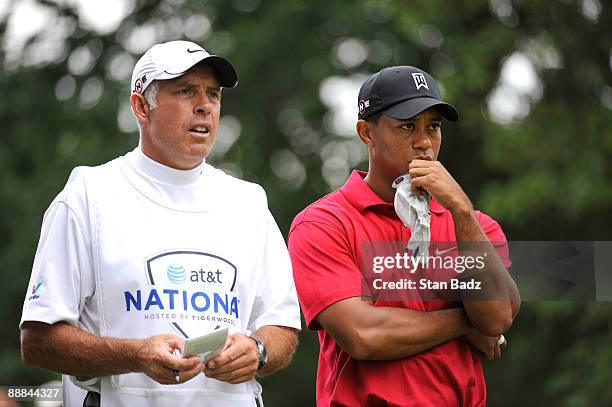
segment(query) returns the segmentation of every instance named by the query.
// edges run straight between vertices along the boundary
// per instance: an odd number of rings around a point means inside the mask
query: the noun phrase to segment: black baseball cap
[[[443,117],[452,122],[458,121],[459,115],[456,109],[451,105],[442,101],[437,83],[427,72],[412,66],[396,66],[385,68],[369,77],[360,88],[358,99],[358,119],[365,119],[377,113],[382,113],[393,118],[400,120],[412,118],[427,109],[434,106],[438,107]]]

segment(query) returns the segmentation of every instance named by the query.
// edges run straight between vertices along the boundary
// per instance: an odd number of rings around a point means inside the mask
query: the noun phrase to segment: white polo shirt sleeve
[[[51,324],[61,321],[77,326],[81,312],[85,304],[86,299],[93,294],[95,280],[91,265],[91,253],[87,231],[73,209],[67,202],[57,198],[47,210],[43,219],[40,238],[34,261],[33,268],[23,308],[20,328],[24,321],[38,321]]]
[[[271,213],[266,208],[264,227],[262,231],[263,249],[261,253],[260,275],[253,309],[248,326],[249,330],[254,331],[265,325],[274,325],[290,327],[301,330],[300,311],[292,271],[290,259],[285,241]]]

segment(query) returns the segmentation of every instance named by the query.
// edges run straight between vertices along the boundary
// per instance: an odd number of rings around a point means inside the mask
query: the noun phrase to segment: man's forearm
[[[27,364],[74,376],[80,379],[139,371],[139,359],[138,354],[145,342],[141,340],[105,338],[97,336],[64,323],[49,324],[30,321],[24,324],[21,334],[22,352],[22,357]]]
[[[484,232],[471,207],[453,211],[453,217],[455,224],[456,234],[459,251],[462,255],[471,254],[481,256],[486,255],[485,268],[474,273],[467,271],[464,277],[480,282],[481,290],[477,292],[466,290],[463,294],[463,304],[469,319],[476,328],[487,335],[496,336],[507,330],[510,326],[514,317],[518,311],[520,304],[520,296],[517,288],[513,280],[505,268],[495,249]]]
[[[366,345],[366,353],[361,358],[369,360],[389,360],[409,357],[471,332],[472,328],[462,309],[458,308],[427,312],[398,308],[391,308],[375,307],[384,313],[388,313],[386,318],[383,314],[379,323],[370,325],[365,337]]]
[[[279,370],[284,368],[289,365],[295,352],[297,344],[297,331],[293,328],[269,325],[261,327],[253,333],[253,336],[260,340],[265,345],[268,360],[264,368],[257,372],[257,376],[264,377],[272,374]]]
[[[320,313],[317,320],[345,351],[355,359],[364,360],[389,360],[405,358],[426,350],[458,337],[472,332],[473,328],[470,324],[462,307],[458,308],[427,312],[395,307],[381,307],[375,306],[370,302],[357,297],[353,297],[333,304]]]

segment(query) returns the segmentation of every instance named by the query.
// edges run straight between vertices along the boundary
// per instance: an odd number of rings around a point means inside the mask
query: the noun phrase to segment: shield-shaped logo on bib
[[[174,329],[187,338],[204,334],[220,327],[239,327],[239,300],[236,293],[237,269],[231,262],[217,255],[193,250],[179,250],[154,255],[146,260],[147,278],[153,289],[147,301],[147,307],[151,310],[163,310],[168,321]]]

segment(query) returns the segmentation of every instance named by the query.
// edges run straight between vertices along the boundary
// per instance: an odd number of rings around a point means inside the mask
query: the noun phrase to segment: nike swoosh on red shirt
[[[435,255],[439,256],[440,255],[448,252],[452,250],[456,249],[456,246],[448,249],[443,250],[437,249],[435,251]]]

